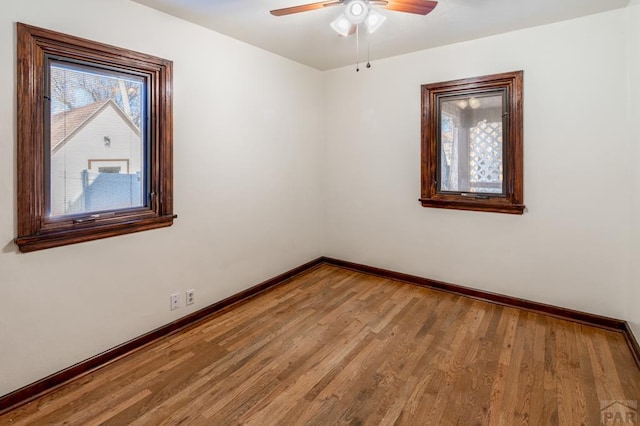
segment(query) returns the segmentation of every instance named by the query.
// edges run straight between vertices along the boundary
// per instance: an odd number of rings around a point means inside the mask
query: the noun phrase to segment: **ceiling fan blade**
[[[280,16],[320,9],[326,6],[331,6],[338,5],[342,4],[343,0],[332,0],[328,1],[324,1],[308,4],[279,9],[271,10],[270,13],[275,16]]]
[[[422,0],[388,0],[387,5],[383,8],[390,10],[402,12],[418,14],[422,15],[426,15],[432,11],[437,5],[438,1]]]

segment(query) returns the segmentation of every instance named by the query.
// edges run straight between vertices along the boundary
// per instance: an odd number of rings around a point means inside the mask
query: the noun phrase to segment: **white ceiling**
[[[272,16],[269,10],[313,2],[317,0],[132,0],[189,21],[320,70],[331,69],[355,63],[356,37],[341,38],[329,27],[329,23],[341,13],[342,6],[328,7],[318,10],[278,17]],[[388,18],[381,28],[371,36],[371,60],[378,59],[524,28],[556,22],[627,6],[630,0],[440,0],[435,10],[427,16],[381,10]],[[361,60],[366,57],[366,38],[361,37]]]

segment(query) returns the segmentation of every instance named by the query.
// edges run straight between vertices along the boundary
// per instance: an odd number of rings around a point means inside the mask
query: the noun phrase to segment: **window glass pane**
[[[439,155],[439,190],[447,192],[464,192],[498,194],[504,194],[503,181],[503,127],[502,120],[504,107],[503,94],[478,97],[460,97],[441,101]]]
[[[50,217],[140,207],[145,206],[145,133],[143,116],[145,101],[144,80],[137,77],[80,65],[51,61],[49,67],[49,77],[51,105],[49,125],[49,204],[48,209]]]

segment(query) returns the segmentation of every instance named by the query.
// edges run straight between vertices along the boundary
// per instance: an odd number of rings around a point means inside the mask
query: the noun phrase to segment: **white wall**
[[[324,73],[324,217],[325,255],[519,297],[626,319],[628,288],[628,263],[629,183],[626,165],[627,147],[627,52],[626,13],[625,9],[579,19],[505,34],[374,62],[372,69],[356,72],[353,66]],[[424,208],[417,202],[420,194],[420,84],[523,69],[524,73],[524,114],[525,202],[529,210],[523,216]]]
[[[321,129],[321,74],[314,70],[126,0],[93,1],[75,0],[25,0],[3,2],[0,22],[0,92],[0,292],[3,298],[0,313],[0,396],[153,329],[321,255],[319,161]],[[12,242],[16,230],[15,205],[16,114],[15,25],[18,21],[160,56],[174,61],[174,157],[175,211],[179,216],[173,227],[26,254],[18,254]],[[196,288],[197,304],[169,311],[169,294]]]
[[[628,77],[630,86],[629,129],[630,152],[628,157],[630,162],[629,166],[631,181],[630,191],[631,199],[631,212],[630,229],[631,241],[629,261],[630,267],[630,295],[628,299],[628,319],[638,340],[640,341],[640,167],[637,162],[640,157],[640,134],[637,129],[640,121],[640,0],[632,0],[628,9],[629,48],[629,70]]]

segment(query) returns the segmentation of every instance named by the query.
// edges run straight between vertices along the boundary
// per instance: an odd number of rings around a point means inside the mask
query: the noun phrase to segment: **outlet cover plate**
[[[190,305],[195,303],[195,290],[193,289],[186,291],[186,305]]]
[[[175,310],[179,308],[180,306],[180,295],[179,293],[175,293],[170,296],[170,308],[171,310]]]

